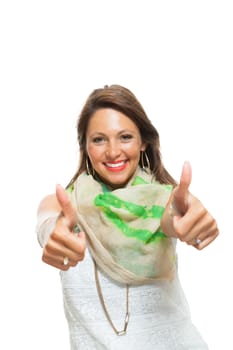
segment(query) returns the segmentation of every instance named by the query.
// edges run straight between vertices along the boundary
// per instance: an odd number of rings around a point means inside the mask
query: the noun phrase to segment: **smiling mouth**
[[[104,163],[105,167],[110,171],[115,172],[124,170],[127,165],[128,161],[126,160],[122,161],[114,162],[109,163],[109,162]]]

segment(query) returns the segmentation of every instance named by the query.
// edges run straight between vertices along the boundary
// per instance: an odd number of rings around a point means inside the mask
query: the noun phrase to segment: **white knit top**
[[[70,344],[72,350],[190,350],[207,350],[208,348],[195,327],[191,322],[189,309],[177,275],[175,279],[171,282],[157,282],[153,284],[140,286],[129,286],[129,310],[130,316],[129,323],[126,334],[121,336],[116,335],[110,325],[104,313],[99,299],[95,282],[94,269],[94,265],[87,248],[85,259],[76,266],[65,272],[61,271],[61,280],[63,291],[65,313],[67,318],[70,332]],[[126,289],[125,285],[119,285],[111,280],[99,270],[99,275],[102,292],[107,309],[114,324],[118,330],[122,330],[124,325],[126,306]]]

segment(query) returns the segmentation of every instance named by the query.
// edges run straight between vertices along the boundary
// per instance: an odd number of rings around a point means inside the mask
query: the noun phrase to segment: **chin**
[[[125,186],[130,180],[134,174],[135,172],[130,173],[125,171],[120,172],[109,172],[103,171],[101,175],[99,171],[99,176],[100,178],[104,183],[112,188],[120,188]]]
[[[123,187],[128,183],[131,178],[132,177],[126,177],[128,178],[120,179],[111,179],[105,180],[106,183],[113,188],[119,188]]]

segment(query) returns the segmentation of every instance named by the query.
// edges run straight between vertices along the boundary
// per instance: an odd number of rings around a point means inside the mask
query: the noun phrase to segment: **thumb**
[[[76,224],[77,220],[76,212],[67,193],[64,188],[60,185],[56,185],[56,195],[58,202],[61,207],[63,215],[66,219],[68,223],[69,226],[72,227]]]
[[[186,161],[183,166],[181,174],[180,181],[179,185],[175,188],[174,192],[173,201],[174,206],[178,212],[183,216],[186,212],[188,208],[188,201],[189,187],[191,183],[192,177],[192,171],[190,163]]]

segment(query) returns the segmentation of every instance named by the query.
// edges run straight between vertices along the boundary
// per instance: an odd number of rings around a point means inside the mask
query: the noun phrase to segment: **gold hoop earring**
[[[89,159],[90,158],[86,157],[86,171],[87,175],[92,175],[93,177],[95,173],[93,168],[91,166],[91,170],[89,164]]]
[[[150,162],[146,152],[145,151],[141,151],[141,159],[142,169],[146,172],[148,172],[148,170],[150,171],[151,169]],[[145,157],[146,165],[144,162],[144,156]]]

